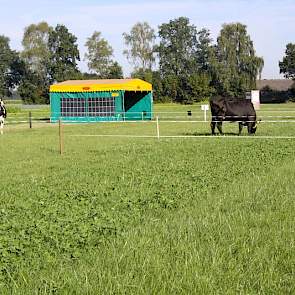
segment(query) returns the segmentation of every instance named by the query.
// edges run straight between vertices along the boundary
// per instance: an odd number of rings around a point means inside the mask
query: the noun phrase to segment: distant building
[[[257,80],[256,83],[257,90],[263,90],[268,88],[274,91],[287,91],[291,89],[295,82],[295,81],[287,79],[265,79],[261,80]]]
[[[286,102],[286,101],[294,99],[295,95],[294,91],[295,89],[295,81],[287,79],[264,79],[262,80],[257,80],[256,82],[256,86],[257,90],[260,90],[260,101],[263,103],[279,103]]]

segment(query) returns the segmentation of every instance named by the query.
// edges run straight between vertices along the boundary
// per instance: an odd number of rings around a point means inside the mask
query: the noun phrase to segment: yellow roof
[[[121,90],[132,91],[152,91],[152,86],[151,84],[140,79],[109,79],[107,80],[70,80],[55,84],[50,86],[50,92],[86,92],[107,91]]]

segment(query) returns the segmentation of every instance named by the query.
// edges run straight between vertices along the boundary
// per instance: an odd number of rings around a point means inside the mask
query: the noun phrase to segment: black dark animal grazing
[[[222,129],[222,121],[239,122],[239,134],[240,136],[243,126],[247,126],[248,134],[255,134],[257,128],[256,113],[252,103],[249,99],[235,99],[219,97],[220,98],[214,98],[210,100],[210,104],[212,117],[211,125],[212,135],[215,135],[215,128],[216,124],[220,134],[223,134]]]
[[[3,102],[1,98],[0,101],[0,133],[2,136],[3,132],[4,122],[7,115],[7,112]]]
[[[3,116],[3,118],[6,118],[7,114],[6,108],[5,107],[3,103],[1,101],[0,103],[0,116]]]

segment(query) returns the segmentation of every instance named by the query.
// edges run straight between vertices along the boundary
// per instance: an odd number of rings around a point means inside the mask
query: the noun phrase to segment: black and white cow
[[[256,112],[250,99],[235,99],[220,97],[217,98],[212,98],[210,101],[211,112],[212,116],[211,127],[212,135],[216,134],[215,133],[215,128],[216,124],[220,134],[223,134],[222,129],[222,121],[239,122],[239,134],[240,136],[243,126],[247,126],[248,134],[255,134],[257,127]]]
[[[2,100],[1,98],[0,101],[0,133],[3,134],[4,122],[7,115],[7,112],[3,101]]]

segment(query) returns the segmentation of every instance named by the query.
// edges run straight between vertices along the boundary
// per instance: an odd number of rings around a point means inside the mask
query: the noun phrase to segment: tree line
[[[187,17],[180,17],[160,25],[157,32],[146,22],[140,22],[135,24],[130,31],[122,34],[123,41],[125,46],[124,54],[133,68],[131,77],[143,79],[153,84],[155,101],[187,103],[194,103],[208,98],[215,95],[240,97],[244,96],[245,92],[256,87],[256,80],[261,74],[264,63],[263,58],[256,55],[254,45],[247,31],[247,27],[240,23],[223,24],[215,43],[211,37],[209,30],[205,28],[198,29]],[[82,74],[77,65],[81,58],[77,42],[77,37],[64,25],[59,24],[53,28],[45,22],[32,24],[25,28],[22,42],[23,50],[18,52],[10,48],[8,36],[0,36],[0,95],[9,97],[15,88],[25,103],[49,103],[49,86],[53,83],[72,79],[106,79],[123,78],[122,66],[114,59],[112,47],[99,31],[95,31],[86,41],[85,45],[87,49],[84,59],[87,63],[89,71]],[[280,70],[288,78],[295,79],[295,44],[287,44],[286,55],[279,64]]]

